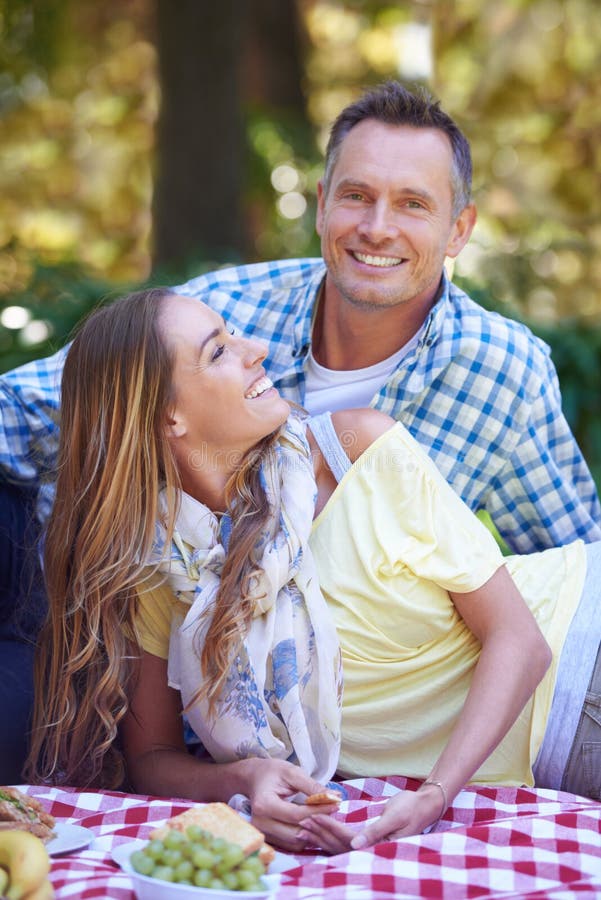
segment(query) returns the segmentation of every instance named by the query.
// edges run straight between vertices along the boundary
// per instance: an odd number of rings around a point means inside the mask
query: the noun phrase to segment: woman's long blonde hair
[[[159,322],[161,307],[170,292],[157,288],[135,293],[96,311],[82,325],[67,355],[62,381],[61,430],[55,502],[45,535],[44,566],[49,612],[39,643],[36,665],[36,689],[31,748],[24,774],[28,781],[112,788],[123,785],[124,760],[118,746],[118,726],[127,710],[134,669],[140,650],[135,624],[137,588],[149,578],[148,562],[154,545],[159,493],[164,487],[168,511],[166,525],[168,537],[173,532],[180,481],[165,426],[172,399],[173,352],[161,337]],[[213,649],[201,659],[209,696],[221,682],[234,649],[251,618],[251,600],[244,588],[256,568],[251,551],[270,511],[258,475],[258,463],[272,436],[250,452],[232,482],[229,495],[235,499],[236,519],[206,646]]]

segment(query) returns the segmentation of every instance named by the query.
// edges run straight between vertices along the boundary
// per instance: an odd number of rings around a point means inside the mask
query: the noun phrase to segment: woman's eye
[[[225,344],[221,344],[216,347],[211,357],[211,361],[214,361],[221,357],[224,352],[225,348]]]

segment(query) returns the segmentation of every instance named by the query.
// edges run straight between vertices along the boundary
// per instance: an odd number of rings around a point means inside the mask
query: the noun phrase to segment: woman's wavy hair
[[[153,574],[147,563],[153,551],[160,490],[165,489],[167,547],[173,531],[181,482],[165,425],[175,397],[172,382],[174,351],[161,336],[160,315],[170,291],[158,288],[137,292],[93,312],[81,326],[67,354],[62,381],[60,433],[56,498],[45,535],[44,568],[49,610],[38,644],[35,675],[36,691],[30,752],[24,773],[28,781],[116,789],[124,782],[125,766],[118,739],[119,722],[124,718],[141,649],[136,628],[137,596]],[[234,476],[228,494],[237,510],[230,546],[201,665],[207,679],[206,693],[213,697],[253,612],[248,587],[256,567],[251,552],[270,511],[259,477],[260,459],[276,436],[269,436],[249,453]]]

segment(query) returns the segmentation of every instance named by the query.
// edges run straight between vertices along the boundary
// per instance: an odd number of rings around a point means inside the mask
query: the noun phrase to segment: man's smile
[[[350,251],[351,255],[359,262],[364,264],[381,268],[390,268],[401,264],[406,260],[397,257],[376,255],[363,253],[356,251]]]

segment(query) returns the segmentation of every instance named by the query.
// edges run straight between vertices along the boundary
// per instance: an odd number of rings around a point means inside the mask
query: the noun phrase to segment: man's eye
[[[224,352],[225,348],[225,344],[221,344],[216,347],[211,357],[211,361],[214,361],[221,357]]]
[[[406,204],[408,207],[412,208],[419,209],[423,208],[423,204],[419,201],[415,200],[408,200]]]
[[[361,193],[357,192],[351,192],[347,195],[348,199],[360,201],[363,200],[363,196]]]

